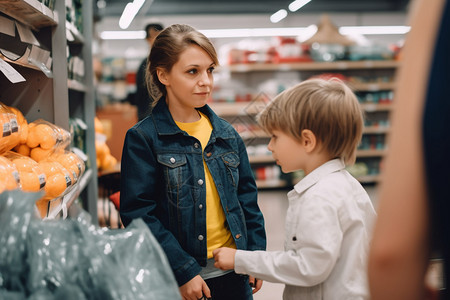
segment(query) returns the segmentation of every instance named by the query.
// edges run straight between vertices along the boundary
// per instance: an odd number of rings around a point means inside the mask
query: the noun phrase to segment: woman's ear
[[[159,80],[163,85],[169,85],[169,82],[167,74],[165,70],[161,68],[157,68],[156,73]]]
[[[317,144],[317,140],[314,133],[312,131],[308,129],[304,129],[301,133],[302,141],[302,145],[305,149],[307,153],[309,153],[313,151],[316,148]]]

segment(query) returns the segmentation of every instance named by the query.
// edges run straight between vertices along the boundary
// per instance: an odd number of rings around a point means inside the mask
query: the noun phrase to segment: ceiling
[[[178,15],[229,14],[272,14],[283,8],[287,10],[288,5],[294,0],[152,0],[147,0],[141,9],[139,14],[147,16]],[[408,7],[409,0],[313,0],[296,13],[352,12],[356,13],[361,12],[405,12]],[[94,13],[97,18],[108,17],[119,17],[127,3],[133,0],[94,0]]]

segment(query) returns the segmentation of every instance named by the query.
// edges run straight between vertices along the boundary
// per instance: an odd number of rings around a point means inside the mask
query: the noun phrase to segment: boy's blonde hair
[[[364,123],[364,116],[356,96],[348,86],[338,79],[334,78],[329,80],[319,79],[309,79],[283,92],[273,99],[257,117],[259,124],[267,131],[279,130],[301,141],[301,134],[303,130],[308,129],[312,131],[318,140],[319,147],[329,152],[332,157],[343,159],[348,166],[356,161],[356,149],[361,139]]]

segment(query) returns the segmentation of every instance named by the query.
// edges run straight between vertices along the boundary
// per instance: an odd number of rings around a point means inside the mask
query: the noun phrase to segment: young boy
[[[302,169],[306,176],[288,193],[289,205],[286,217],[285,250],[268,252],[264,251],[245,251],[228,248],[219,248],[214,251],[215,267],[225,270],[234,269],[236,273],[247,274],[263,280],[285,284],[283,299],[340,299],[344,300],[369,298],[367,282],[366,265],[369,244],[376,214],[370,199],[361,184],[345,170],[345,166],[355,163],[356,149],[362,135],[363,125],[363,114],[355,95],[343,82],[336,80],[310,79],[299,84],[277,96],[259,115],[258,122],[271,136],[268,147],[277,163],[285,173]]]

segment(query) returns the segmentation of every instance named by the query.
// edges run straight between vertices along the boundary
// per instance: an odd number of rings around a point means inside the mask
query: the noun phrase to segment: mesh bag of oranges
[[[12,151],[8,151],[3,155],[12,162],[18,173],[20,181],[20,187],[23,191],[32,192],[37,192],[43,190],[46,183],[46,178],[45,174],[41,168],[38,163],[29,157],[22,155]]]
[[[58,151],[61,151],[69,145],[71,137],[70,132],[56,125],[42,119],[38,119],[28,124],[28,131],[27,138],[25,143],[21,143],[15,146],[14,149],[17,153],[28,156],[38,162],[48,157],[52,154]]]
[[[17,116],[14,111],[16,110],[0,102],[0,130],[1,128],[0,137],[0,154],[10,150],[16,146],[21,140],[22,127],[21,127]],[[23,117],[21,113],[19,114]]]

